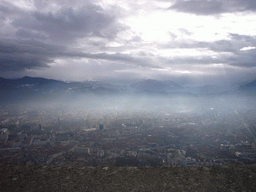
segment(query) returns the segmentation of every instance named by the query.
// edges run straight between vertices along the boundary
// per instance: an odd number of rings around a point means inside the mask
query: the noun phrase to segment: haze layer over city
[[[1,0],[0,5],[0,91],[1,163],[14,162],[20,164],[61,165],[65,164],[95,166],[115,165],[152,166],[195,166],[233,164],[254,164],[256,160],[256,101],[255,97],[256,85],[255,51],[256,41],[256,2],[237,0],[222,1],[218,0],[168,0],[133,1],[113,0],[106,1],[96,0],[81,1],[77,0],[67,1],[15,0],[11,1]]]

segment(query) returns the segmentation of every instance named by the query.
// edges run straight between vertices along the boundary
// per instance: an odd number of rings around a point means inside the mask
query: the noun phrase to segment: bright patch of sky
[[[250,47],[244,47],[241,49],[239,50],[244,51],[256,49],[255,47],[248,46]]]

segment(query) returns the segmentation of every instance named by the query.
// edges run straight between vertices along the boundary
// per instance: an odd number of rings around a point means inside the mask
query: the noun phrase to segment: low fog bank
[[[60,113],[58,109],[65,111],[71,110],[75,114],[95,114],[118,113],[130,114],[139,113],[175,113],[179,112],[194,113],[203,113],[208,110],[221,112],[228,112],[234,110],[246,110],[255,109],[256,81],[246,84],[235,89],[231,89],[226,87],[207,85],[200,87],[184,87],[173,81],[159,81],[151,79],[139,81],[125,86],[119,86],[102,82],[89,81],[85,82],[66,82],[49,79],[28,77],[24,77],[19,79],[0,79],[0,84],[3,89],[0,94],[0,105],[9,108],[19,108],[22,110],[50,110],[53,112]]]
[[[192,113],[190,114],[204,113],[207,111],[214,111],[220,115],[223,113],[234,113],[234,110],[239,111],[248,111],[256,109],[256,98],[252,95],[241,94],[203,95],[198,95],[179,93],[168,94],[168,95],[163,94],[129,93],[120,93],[118,94],[66,94],[55,96],[45,97],[41,96],[8,102],[2,102],[1,106],[6,108],[11,108],[19,110],[23,110],[25,109],[29,111],[38,110],[38,111],[45,110],[49,110],[57,115],[71,110],[73,115],[96,115],[100,116],[108,114],[116,114],[120,113],[125,114],[148,114],[146,113],[154,114],[161,113],[165,114],[174,113]]]

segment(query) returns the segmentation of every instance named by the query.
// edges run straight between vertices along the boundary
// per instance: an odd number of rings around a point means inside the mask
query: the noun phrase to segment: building
[[[89,147],[75,147],[74,149],[74,153],[83,154],[90,154],[91,150]]]
[[[60,132],[56,134],[55,137],[56,141],[66,141],[70,139],[70,135],[69,132]]]
[[[0,143],[6,143],[8,139],[9,133],[9,132],[7,128],[4,128],[0,129]]]
[[[103,124],[99,124],[99,129],[100,131],[104,129],[104,128]]]

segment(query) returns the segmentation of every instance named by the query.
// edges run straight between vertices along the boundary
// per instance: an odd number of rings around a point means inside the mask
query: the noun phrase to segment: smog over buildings
[[[161,0],[139,1],[113,0],[107,1],[49,0],[1,0],[0,5],[0,160],[1,165],[12,163],[23,165],[42,165],[53,166],[57,165],[92,166],[177,167],[181,166],[188,167],[235,165],[244,165],[256,163],[256,6],[256,1],[231,0],[227,1],[213,0]]]

